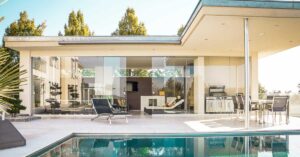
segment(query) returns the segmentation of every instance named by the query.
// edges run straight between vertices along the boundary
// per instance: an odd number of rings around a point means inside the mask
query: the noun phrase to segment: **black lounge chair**
[[[127,112],[118,110],[113,108],[110,104],[108,99],[92,99],[92,101],[93,107],[97,115],[96,117],[91,119],[92,120],[94,120],[102,116],[106,116],[110,124],[111,124],[112,117],[116,116],[114,115],[119,115],[124,116],[126,123],[128,123],[127,115],[128,116],[129,116]]]

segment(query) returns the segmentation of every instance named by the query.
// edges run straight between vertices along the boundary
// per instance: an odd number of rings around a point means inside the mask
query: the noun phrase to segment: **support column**
[[[258,100],[259,98],[259,89],[258,72],[258,54],[256,51],[255,53],[251,53],[251,99],[254,100]]]
[[[194,112],[198,114],[204,114],[205,112],[205,96],[204,73],[204,57],[197,57],[194,61]]]
[[[250,87],[250,66],[249,61],[250,63],[249,54],[249,39],[248,22],[248,18],[245,18],[244,21],[244,48],[245,66],[245,103],[244,101],[245,107],[245,128],[248,129],[249,127],[249,123],[250,119],[249,114],[249,109],[250,103],[249,105]]]
[[[32,76],[31,59],[31,55],[30,51],[20,51],[20,68],[26,70],[26,74],[25,74],[21,77],[25,77],[26,79],[26,80],[20,88],[24,90],[20,94],[20,98],[22,101],[22,106],[23,104],[26,108],[26,109],[21,111],[21,114],[27,114],[31,115],[33,114],[32,109],[32,100],[33,96],[32,89]]]

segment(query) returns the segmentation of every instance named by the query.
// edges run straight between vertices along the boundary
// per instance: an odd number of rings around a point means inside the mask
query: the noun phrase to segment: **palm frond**
[[[16,100],[15,96],[19,95],[19,93],[23,91],[20,87],[26,80],[26,79],[22,77],[26,72],[25,70],[20,70],[20,68],[19,64],[11,63],[9,61],[9,57],[10,57],[9,53],[2,48],[1,50],[0,48],[0,107],[4,108],[8,108],[13,105],[8,101],[6,100]]]

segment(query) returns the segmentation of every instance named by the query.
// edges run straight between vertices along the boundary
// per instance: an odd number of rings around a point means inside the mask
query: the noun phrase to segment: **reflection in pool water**
[[[300,143],[291,143],[289,139],[294,138],[300,139],[300,136],[296,135],[275,135],[270,136],[232,136],[200,137],[132,137],[128,138],[100,137],[95,138],[77,137],[72,138],[55,147],[39,156],[46,157],[122,157],[128,156],[133,157],[210,157],[227,157],[236,156],[234,157],[247,156],[256,157],[261,156],[284,157],[297,155],[296,151],[300,148]]]

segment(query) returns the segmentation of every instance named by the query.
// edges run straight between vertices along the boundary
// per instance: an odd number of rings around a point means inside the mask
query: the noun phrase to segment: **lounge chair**
[[[115,115],[119,115],[125,118],[126,123],[128,123],[127,115],[128,116],[129,116],[127,112],[117,110],[112,107],[108,99],[92,99],[92,101],[93,107],[97,115],[97,116],[91,119],[92,121],[102,116],[106,116],[110,124],[112,119]]]
[[[144,108],[144,111],[149,114],[158,113],[156,114],[161,114],[166,113],[163,111],[169,110],[173,110],[177,107],[184,103],[184,99],[182,99],[180,100],[173,105],[171,106],[148,106]]]

